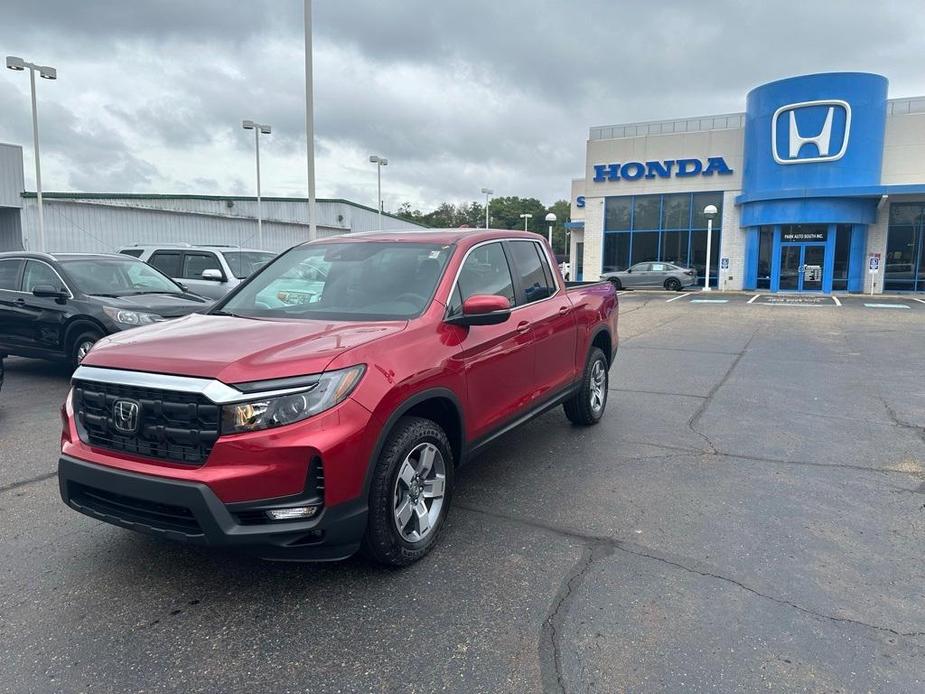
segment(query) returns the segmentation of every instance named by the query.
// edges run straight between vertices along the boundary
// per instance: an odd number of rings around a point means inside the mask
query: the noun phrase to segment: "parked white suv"
[[[119,253],[135,257],[151,265],[176,281],[188,287],[191,292],[208,298],[219,299],[237,286],[254,272],[276,256],[272,252],[228,246],[195,246],[187,244],[138,244],[119,249]]]

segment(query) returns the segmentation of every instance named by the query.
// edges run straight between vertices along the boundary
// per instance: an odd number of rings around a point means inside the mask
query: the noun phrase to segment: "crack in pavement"
[[[456,508],[496,519],[518,524],[582,542],[585,546],[582,555],[563,580],[544,621],[541,631],[539,653],[544,691],[566,692],[562,669],[560,640],[564,625],[573,605],[576,591],[596,562],[613,555],[617,551],[658,562],[695,575],[727,583],[762,599],[793,609],[816,619],[860,627],[905,638],[925,637],[925,631],[904,632],[893,628],[849,618],[825,614],[782,598],[764,593],[738,580],[670,558],[648,547],[609,537],[593,535],[536,520],[496,512],[457,503]],[[700,563],[693,559],[687,558],[691,564]]]
[[[886,399],[881,396],[878,398],[884,407],[890,419],[895,426],[912,431],[925,443],[925,427],[912,424],[900,418],[898,414],[886,400]]]
[[[740,352],[736,353],[736,357],[724,375],[710,390],[699,407],[692,415],[688,421],[688,428],[695,434],[704,439],[708,446],[708,452],[713,455],[718,455],[718,450],[709,437],[696,427],[700,420],[712,402],[715,395],[729,379],[748,350],[750,345],[759,332],[760,327],[755,329],[751,336],[748,339]]]
[[[0,493],[2,493],[35,483],[47,480],[57,475],[57,471],[53,471],[42,475],[8,484],[0,487]]]

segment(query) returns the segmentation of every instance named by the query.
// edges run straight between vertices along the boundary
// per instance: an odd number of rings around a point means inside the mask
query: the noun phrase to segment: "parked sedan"
[[[76,367],[99,338],[129,328],[159,322],[208,309],[212,302],[194,294],[142,261],[121,255],[55,254],[13,252],[0,254],[0,356],[8,354],[36,358],[67,359]]]
[[[635,264],[625,270],[603,273],[600,278],[612,282],[617,289],[627,288],[660,287],[672,291],[680,291],[697,283],[697,273],[695,269],[683,267],[668,262],[644,262]]]

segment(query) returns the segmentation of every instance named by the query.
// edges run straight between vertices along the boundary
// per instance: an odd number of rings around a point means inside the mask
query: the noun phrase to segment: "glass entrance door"
[[[779,291],[821,291],[825,256],[825,244],[781,244],[779,287]]]

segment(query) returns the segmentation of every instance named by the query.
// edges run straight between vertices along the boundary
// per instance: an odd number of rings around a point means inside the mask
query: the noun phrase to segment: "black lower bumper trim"
[[[366,526],[367,506],[360,500],[323,509],[317,517],[310,520],[251,525],[239,523],[240,514],[248,509],[249,503],[234,503],[234,514],[205,484],[154,477],[110,468],[63,456],[59,459],[58,472],[60,493],[65,503],[81,513],[121,527],[182,542],[229,548],[267,559],[298,561],[330,561],[347,558],[357,551]],[[254,501],[254,509],[262,509],[266,501]]]

